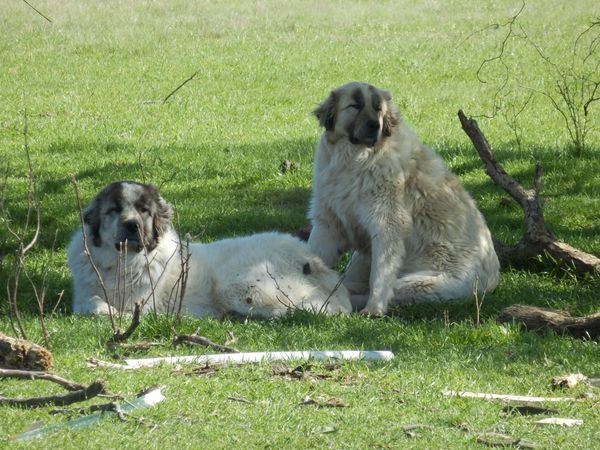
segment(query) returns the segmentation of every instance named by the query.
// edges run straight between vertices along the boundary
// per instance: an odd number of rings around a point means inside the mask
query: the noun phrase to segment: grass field
[[[535,427],[536,417],[506,414],[501,403],[441,397],[444,389],[551,396],[580,396],[588,390],[584,386],[567,393],[551,391],[550,377],[572,372],[600,377],[600,349],[597,344],[495,324],[494,316],[502,307],[516,302],[567,309],[578,315],[598,311],[599,279],[582,280],[557,270],[528,271],[504,267],[500,288],[484,299],[480,326],[476,326],[474,304],[462,303],[406,308],[391,318],[335,317],[295,314],[280,321],[242,322],[185,319],[181,324],[162,318],[145,318],[133,340],[154,340],[165,345],[151,350],[150,355],[185,354],[198,349],[170,349],[171,330],[200,333],[221,342],[233,331],[240,351],[327,349],[388,349],[397,355],[390,363],[347,363],[334,373],[318,362],[309,370],[331,377],[321,381],[281,379],[268,364],[222,369],[209,376],[193,375],[189,366],[175,373],[168,367],[131,373],[85,368],[86,357],[109,359],[115,354],[104,345],[111,330],[107,319],[73,317],[69,312],[71,289],[64,249],[79,220],[71,178],[75,176],[85,203],[109,181],[129,179],[155,183],[177,210],[178,230],[204,242],[266,230],[293,231],[305,225],[313,152],[320,131],[311,111],[335,86],[354,79],[391,89],[404,117],[427,144],[439,151],[476,199],[495,236],[514,243],[523,233],[520,208],[499,206],[504,194],[492,185],[455,116],[459,108],[476,117],[506,169],[528,187],[532,180],[534,161],[543,163],[546,221],[559,239],[600,256],[600,146],[598,108],[591,110],[597,128],[590,134],[587,153],[574,156],[563,120],[543,95],[535,94],[519,118],[516,137],[501,111],[488,119],[504,73],[497,59],[484,67],[482,84],[475,75],[483,60],[496,56],[507,32],[507,22],[521,6],[519,0],[475,3],[464,0],[406,2],[150,1],[36,1],[32,3],[53,21],[49,22],[21,1],[0,3],[0,164],[4,210],[0,222],[0,299],[13,269],[12,257],[16,244],[5,224],[19,230],[27,212],[27,162],[23,151],[25,119],[29,151],[41,194],[43,233],[27,264],[34,283],[48,282],[47,309],[65,292],[55,314],[47,320],[56,373],[86,383],[101,377],[112,391],[128,397],[153,384],[165,385],[166,401],[152,409],[136,412],[124,424],[113,417],[86,430],[60,431],[22,447],[73,448],[478,448],[477,433],[495,431],[536,443],[541,448],[593,448],[600,440],[600,390],[592,389],[597,399],[555,404],[558,416],[583,419],[582,427]],[[530,41],[538,44],[558,64],[568,64],[574,40],[600,12],[597,1],[560,2],[528,3],[519,19]],[[503,102],[519,106],[535,90],[553,89],[553,74],[520,34],[508,40],[504,56],[510,75]],[[66,416],[48,414],[53,408],[19,410],[0,406],[0,447],[9,445],[8,438],[37,422],[62,423]],[[16,397],[59,392],[45,383],[1,380],[0,395]],[[30,337],[42,344],[32,289],[23,282],[20,299]],[[305,396],[341,398],[348,408],[299,406]],[[11,333],[6,301],[1,301],[0,331]],[[416,423],[432,425],[410,438],[401,426]],[[297,164],[298,170],[281,174],[280,163],[287,159]],[[167,95],[196,71],[197,75],[164,103]],[[228,397],[241,397],[251,403],[233,402]]]

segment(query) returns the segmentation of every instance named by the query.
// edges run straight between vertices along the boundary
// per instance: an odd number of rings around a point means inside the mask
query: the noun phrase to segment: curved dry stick
[[[67,394],[51,396],[33,397],[35,398],[21,399],[9,398],[0,396],[0,405],[14,406],[22,408],[35,408],[49,405],[60,406],[65,406],[73,403],[87,400],[96,396],[105,391],[105,384],[103,380],[98,380],[83,389],[71,392]]]
[[[11,369],[4,369],[0,368],[0,378],[15,378],[36,380],[37,379],[49,381],[56,383],[64,387],[70,391],[75,391],[85,389],[86,386],[82,384],[73,382],[51,373],[40,371],[34,371]]]

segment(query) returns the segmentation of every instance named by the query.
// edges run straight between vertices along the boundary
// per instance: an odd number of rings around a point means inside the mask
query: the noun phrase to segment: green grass
[[[504,269],[500,287],[484,299],[481,327],[475,327],[473,304],[447,304],[403,309],[393,318],[371,321],[362,317],[330,318],[299,313],[280,321],[242,323],[187,319],[176,327],[183,333],[196,330],[219,342],[232,330],[242,351],[282,349],[393,349],[396,359],[386,364],[346,363],[325,382],[287,381],[273,376],[269,365],[223,369],[209,377],[178,375],[166,367],[133,373],[86,369],[85,357],[111,358],[114,353],[104,346],[111,330],[107,319],[70,316],[71,281],[65,260],[65,247],[79,220],[71,178],[75,174],[85,203],[104,185],[117,179],[132,179],[159,184],[164,197],[176,206],[179,230],[203,241],[273,229],[291,231],[305,226],[314,144],[321,130],[309,112],[337,85],[356,78],[391,90],[403,115],[425,142],[440,152],[477,200],[495,236],[513,243],[523,233],[520,208],[499,206],[504,194],[491,184],[455,116],[459,107],[474,117],[489,114],[501,72],[497,65],[488,66],[485,85],[474,76],[482,60],[495,56],[507,30],[502,27],[471,35],[492,23],[505,23],[521,4],[504,0],[474,7],[472,2],[336,2],[126,2],[39,1],[34,4],[54,21],[49,24],[21,1],[0,4],[0,169],[6,178],[0,236],[0,297],[11,273],[15,242],[7,230],[6,219],[16,227],[25,222],[27,183],[23,131],[27,114],[29,148],[41,193],[43,233],[27,264],[35,284],[48,279],[48,309],[63,290],[63,302],[48,323],[56,373],[84,382],[104,378],[111,390],[129,397],[150,384],[164,384],[167,401],[123,423],[111,418],[88,430],[59,432],[32,445],[42,448],[160,448],[325,448],[476,448],[475,432],[500,431],[538,443],[543,448],[591,448],[600,438],[600,412],[594,400],[556,405],[560,416],[584,419],[584,425],[575,429],[534,427],[535,418],[505,415],[499,403],[441,397],[442,389],[542,395],[580,395],[586,390],[558,394],[549,388],[550,377],[574,371],[600,377],[599,344],[496,325],[493,317],[502,307],[517,302],[568,309],[577,315],[598,311],[598,279],[578,280],[564,272]],[[478,120],[505,168],[526,186],[531,184],[534,160],[544,165],[545,218],[558,238],[591,253],[600,254],[600,140],[596,128],[586,154],[575,159],[561,118],[539,94],[520,117],[520,147],[501,114]],[[559,63],[568,63],[569,45],[599,11],[595,1],[587,0],[569,4],[558,1],[527,5],[521,19],[529,35]],[[520,78],[510,86],[551,87],[551,72],[520,39],[512,39],[506,57]],[[3,407],[0,416],[0,446],[34,422],[60,423],[66,418],[47,414],[53,408],[25,411]],[[198,350],[168,348],[172,324],[167,320],[146,318],[134,339],[163,342],[151,355],[180,354]],[[59,391],[43,382],[0,381],[0,396],[26,396]],[[41,343],[32,292],[25,282],[20,296],[28,330]],[[337,396],[350,407],[334,409],[298,406],[305,396]],[[409,439],[400,427],[414,422],[434,426]],[[199,74],[164,104],[161,100],[195,71]],[[278,169],[284,158],[299,164],[298,171],[282,174]],[[10,332],[5,301],[1,303],[0,331]],[[226,400],[230,395],[257,402],[248,404]],[[521,89],[510,98],[523,99],[529,91]],[[312,371],[328,373],[322,364],[314,363]],[[465,423],[472,432],[458,430]]]

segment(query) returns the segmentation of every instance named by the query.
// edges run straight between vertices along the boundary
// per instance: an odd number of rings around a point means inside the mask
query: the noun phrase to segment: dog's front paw
[[[370,303],[369,303],[358,313],[371,317],[382,317],[384,316],[386,312],[382,305]]]

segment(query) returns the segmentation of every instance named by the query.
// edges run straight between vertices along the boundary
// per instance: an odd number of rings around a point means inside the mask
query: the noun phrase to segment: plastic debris
[[[98,422],[108,414],[107,412],[99,412],[70,420],[62,424],[57,424],[44,427],[37,427],[24,432],[12,438],[14,441],[24,441],[33,439],[43,437],[53,432],[63,429],[76,429],[88,427]],[[125,413],[138,409],[153,406],[166,399],[162,394],[161,387],[155,387],[147,390],[140,396],[130,401],[126,401],[119,405],[120,412]]]
[[[389,361],[395,356],[389,351],[348,351],[299,351],[265,352],[238,353],[182,356],[134,359],[126,359],[124,364],[118,364],[91,359],[88,359],[88,367],[106,367],[125,370],[136,369],[144,367],[153,367],[162,364],[191,363],[208,364],[235,364],[254,363],[268,361],[307,360],[311,359],[320,360],[334,359],[339,360],[360,360],[371,361],[378,360]]]

